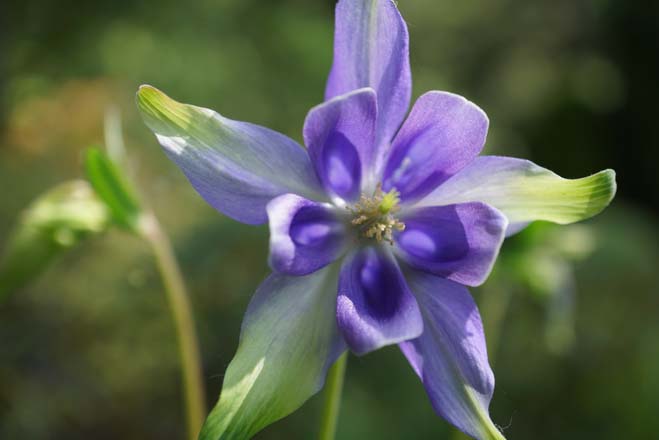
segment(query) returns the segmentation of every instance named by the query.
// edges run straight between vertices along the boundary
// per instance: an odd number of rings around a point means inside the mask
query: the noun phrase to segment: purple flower
[[[226,119],[211,110],[178,103],[149,85],[139,89],[138,103],[146,122],[168,154],[208,203],[228,216],[248,224],[270,223],[270,264],[274,272],[258,289],[248,308],[243,325],[239,349],[226,374],[220,401],[207,421],[201,438],[246,438],[294,410],[321,388],[328,368],[346,348],[359,355],[396,343],[423,382],[435,411],[464,432],[478,439],[503,438],[489,417],[488,408],[495,382],[489,364],[480,316],[466,286],[477,286],[486,280],[506,234],[516,232],[535,219],[567,224],[596,214],[609,204],[615,191],[614,172],[607,170],[579,180],[566,180],[530,162],[511,158],[479,155],[486,140],[488,116],[472,102],[451,93],[433,91],[420,96],[408,114],[411,92],[407,26],[391,0],[340,0],[337,6],[334,62],[326,88],[326,101],[309,112],[303,131],[306,149],[287,137],[256,125]]]

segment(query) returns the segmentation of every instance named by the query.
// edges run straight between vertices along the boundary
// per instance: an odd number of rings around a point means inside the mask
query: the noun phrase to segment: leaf
[[[41,273],[62,252],[76,245],[89,236],[106,230],[110,222],[109,212],[88,183],[80,179],[61,184],[51,189],[39,197],[26,209],[11,235],[0,265],[0,299],[12,292],[24,286]]]
[[[85,160],[85,168],[88,179],[101,200],[105,203],[110,212],[113,220],[118,226],[134,231],[138,229],[141,210],[137,197],[118,167],[104,153],[97,149],[91,147],[87,152]]]

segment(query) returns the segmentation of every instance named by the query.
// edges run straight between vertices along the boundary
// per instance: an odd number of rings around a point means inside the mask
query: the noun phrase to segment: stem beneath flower
[[[513,286],[509,283],[507,287],[502,286],[497,280],[493,280],[488,287],[484,288],[482,296],[483,300],[480,308],[484,326],[489,355],[489,363],[493,368],[496,361],[500,341],[500,337],[511,300]]]
[[[320,428],[319,440],[334,440],[336,432],[341,400],[348,353],[342,354],[329,371],[325,389],[325,396],[324,405]]]
[[[188,435],[189,440],[195,440],[200,432],[206,413],[204,388],[203,384],[200,351],[192,311],[184,281],[168,236],[164,232],[153,214],[146,214],[141,222],[140,229],[143,236],[151,245],[160,274],[164,285],[168,303],[177,336],[181,366],[181,371],[184,389]]]

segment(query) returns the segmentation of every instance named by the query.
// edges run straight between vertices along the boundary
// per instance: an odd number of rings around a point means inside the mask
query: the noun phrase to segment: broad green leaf
[[[566,179],[529,161],[507,157],[484,156],[479,157],[421,201],[421,205],[440,205],[478,201],[485,202],[499,209],[508,219],[512,226],[538,220],[543,220],[561,224],[573,223],[596,215],[609,205],[616,192],[615,172],[611,170],[604,170],[590,176],[578,179]]]
[[[86,181],[77,180],[61,184],[48,191],[33,202],[24,212],[10,237],[0,264],[0,298],[24,286],[43,271],[59,253],[74,246],[90,235],[102,232],[107,228],[110,222],[109,212]]]
[[[333,265],[306,276],[298,277],[271,275],[258,289],[248,308],[243,324],[238,351],[227,369],[219,402],[208,417],[200,435],[200,440],[241,440],[250,438],[266,426],[294,411],[322,387],[328,369],[346,347],[336,328],[336,306],[337,268]]]
[[[85,167],[87,176],[94,189],[100,198],[107,206],[115,223],[119,226],[135,231],[137,230],[140,216],[140,208],[138,200],[133,190],[129,185],[127,180],[123,177],[119,169],[104,153],[97,149],[92,148],[87,151],[85,162]]]

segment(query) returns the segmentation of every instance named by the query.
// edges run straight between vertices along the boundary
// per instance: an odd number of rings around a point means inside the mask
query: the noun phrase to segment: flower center
[[[359,228],[361,236],[368,238],[374,238],[379,242],[384,240],[393,245],[393,234],[394,230],[401,231],[405,230],[405,224],[400,221],[393,215],[399,210],[400,194],[395,188],[387,193],[382,192],[381,184],[379,184],[371,197],[362,194],[358,203],[353,206],[348,208],[353,215],[351,223]]]

